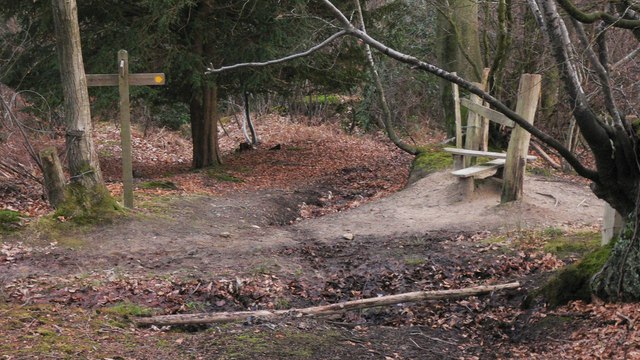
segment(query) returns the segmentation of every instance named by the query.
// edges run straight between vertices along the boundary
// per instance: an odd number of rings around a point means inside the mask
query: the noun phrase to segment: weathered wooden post
[[[130,112],[129,77],[128,60],[128,54],[126,50],[120,50],[118,53],[118,72],[120,104],[120,117],[121,129],[120,133],[122,153],[122,170],[123,192],[123,198],[125,207],[130,208],[134,206],[133,195],[132,150]]]
[[[465,149],[470,150],[480,150],[481,134],[481,121],[480,116],[476,113],[472,111],[468,111],[467,116],[466,130],[465,145]],[[464,167],[468,167],[471,165],[475,164],[475,157],[468,156],[464,158]],[[482,102],[481,98],[475,94],[470,94],[470,101],[475,104],[481,104]],[[476,87],[481,87],[482,85],[478,83],[473,83]]]
[[[489,126],[490,121],[487,117],[481,116],[479,133],[480,149],[478,150],[484,151],[488,151]],[[489,80],[490,68],[484,68],[482,75],[482,85],[481,90],[489,92]],[[485,101],[481,104],[486,107],[489,107],[488,103]]]
[[[457,83],[452,83],[452,92],[454,104],[455,133],[456,148],[461,149],[463,146],[462,123],[461,117],[460,104],[459,89]],[[464,168],[464,160],[463,156],[459,155],[454,155],[454,169],[458,170]],[[453,75],[457,75],[454,71]]]
[[[623,217],[613,208],[609,204],[605,204],[604,210],[602,234],[601,245],[606,245],[612,240],[614,236],[618,235],[624,225]]]
[[[504,180],[501,197],[501,203],[511,202],[520,199],[523,193],[523,184],[530,134],[519,126],[515,126],[508,145],[509,149],[505,165],[503,176]],[[541,88],[541,75],[537,74],[523,74],[520,80],[516,109],[516,113],[533,125],[534,120]]]
[[[151,73],[129,74],[128,63],[128,54],[126,50],[119,50],[117,60],[118,74],[87,74],[87,80],[88,86],[118,86],[120,98],[120,109],[122,160],[123,202],[127,208],[134,208],[133,194],[132,149],[130,115],[130,109],[129,86],[134,85],[165,85],[165,75],[162,73]]]

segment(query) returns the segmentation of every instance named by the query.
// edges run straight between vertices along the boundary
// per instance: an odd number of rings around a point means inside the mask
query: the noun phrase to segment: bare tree
[[[618,106],[611,78],[607,47],[607,32],[613,29],[628,29],[640,40],[640,6],[636,1],[626,0],[607,1],[602,4],[603,10],[589,13],[581,12],[570,0],[527,0],[540,25],[545,31],[567,92],[572,102],[573,116],[596,161],[595,169],[587,167],[566,147],[559,141],[530,124],[500,101],[466,80],[434,65],[398,51],[385,45],[358,28],[329,0],[320,0],[333,15],[341,30],[321,44],[303,53],[291,55],[287,59],[308,55],[324,47],[332,40],[345,35],[356,37],[368,46],[391,58],[409,65],[414,69],[428,72],[459,86],[480,97],[494,108],[511,119],[546,145],[556,150],[573,168],[579,175],[591,181],[594,193],[607,202],[627,219],[627,230],[622,235],[606,265],[592,282],[592,288],[601,297],[614,300],[623,299],[640,299],[640,262],[639,219],[640,193],[639,189],[640,173],[640,162],[638,158],[638,134]],[[594,107],[593,97],[586,94],[574,49],[566,24],[560,16],[556,4],[560,5],[569,14],[583,52],[589,63],[589,70],[596,75],[594,80],[604,104],[604,112]],[[599,23],[596,41],[589,41],[581,23]],[[268,63],[235,64],[233,68],[248,66],[262,66]],[[222,69],[208,69],[214,73]],[[631,53],[624,58],[636,56]]]

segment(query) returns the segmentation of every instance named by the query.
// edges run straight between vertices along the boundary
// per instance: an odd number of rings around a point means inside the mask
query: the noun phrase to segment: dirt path
[[[15,275],[57,271],[69,273],[101,269],[123,268],[128,271],[179,272],[190,275],[211,276],[227,272],[244,273],[254,271],[257,267],[275,265],[283,272],[294,271],[298,265],[279,258],[278,249],[298,246],[309,242],[330,244],[342,241],[345,234],[381,240],[396,237],[422,236],[427,233],[441,231],[452,233],[474,232],[487,230],[501,232],[537,227],[560,227],[598,224],[602,211],[602,202],[594,197],[588,187],[550,178],[527,177],[525,201],[516,204],[499,205],[499,189],[495,184],[488,182],[481,185],[472,199],[463,199],[460,194],[459,184],[446,171],[432,175],[391,196],[367,203],[360,207],[318,218],[297,221],[299,204],[316,202],[319,197],[327,197],[327,189],[288,191],[274,190],[235,194],[229,197],[190,196],[177,198],[158,206],[152,214],[133,218],[112,226],[106,226],[84,235],[83,248],[69,252],[61,249],[59,257],[43,256],[33,264],[25,263],[26,268],[18,269]]]
[[[507,231],[537,227],[595,224],[601,218],[604,204],[592,194],[588,187],[574,184],[555,179],[539,177],[527,177],[525,184],[526,192],[524,202],[505,205],[499,205],[499,186],[488,181],[480,186],[472,199],[463,199],[459,185],[448,172],[440,172],[432,175],[395,194],[344,213],[340,213],[297,224],[290,229],[322,241],[340,238],[345,232],[365,236],[396,236],[401,234],[412,235],[432,231],[446,230],[451,231],[480,231],[484,230]]]

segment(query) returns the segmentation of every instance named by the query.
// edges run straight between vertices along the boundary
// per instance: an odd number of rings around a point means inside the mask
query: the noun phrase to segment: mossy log
[[[591,288],[594,294],[603,299],[611,301],[638,301],[640,298],[640,248],[638,235],[634,230],[634,223],[628,223],[619,239],[616,240],[610,255],[604,267],[595,275],[591,281]],[[636,217],[632,215],[631,218]]]
[[[251,317],[270,319],[288,315],[297,315],[311,317],[326,316],[344,312],[350,310],[392,305],[409,302],[467,297],[490,293],[498,290],[513,289],[520,287],[519,282],[486,286],[481,286],[451,290],[429,291],[422,291],[393,295],[350,301],[334,304],[299,309],[281,310],[271,311],[267,310],[213,313],[182,314],[140,318],[135,322],[139,325],[189,325],[230,322],[242,320]]]
[[[554,307],[566,304],[570,301],[581,300],[589,302],[592,296],[592,291],[590,284],[592,278],[605,264],[611,252],[612,245],[607,245],[589,253],[582,259],[575,263],[567,266],[556,273],[545,285],[540,291],[550,306]]]

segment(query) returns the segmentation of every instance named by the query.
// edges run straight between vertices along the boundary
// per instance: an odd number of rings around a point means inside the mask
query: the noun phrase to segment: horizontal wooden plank
[[[510,119],[503,114],[499,112],[484,106],[475,103],[468,99],[461,98],[459,103],[475,113],[492,121],[508,127],[514,127],[515,123]]]
[[[506,161],[505,159],[494,159],[494,160],[481,164],[458,170],[452,172],[452,175],[463,178],[473,177],[476,178],[485,178],[494,175],[499,168],[503,167]]]
[[[165,85],[165,73],[140,73],[138,74],[129,74],[129,85],[133,86],[148,85]],[[108,86],[119,86],[119,74],[87,74],[87,85],[91,87]]]
[[[489,157],[499,159],[506,159],[507,153],[492,152],[484,151],[472,150],[446,147],[442,150],[456,155],[460,155],[476,157]],[[527,155],[527,160],[530,161],[536,160],[537,156]]]

